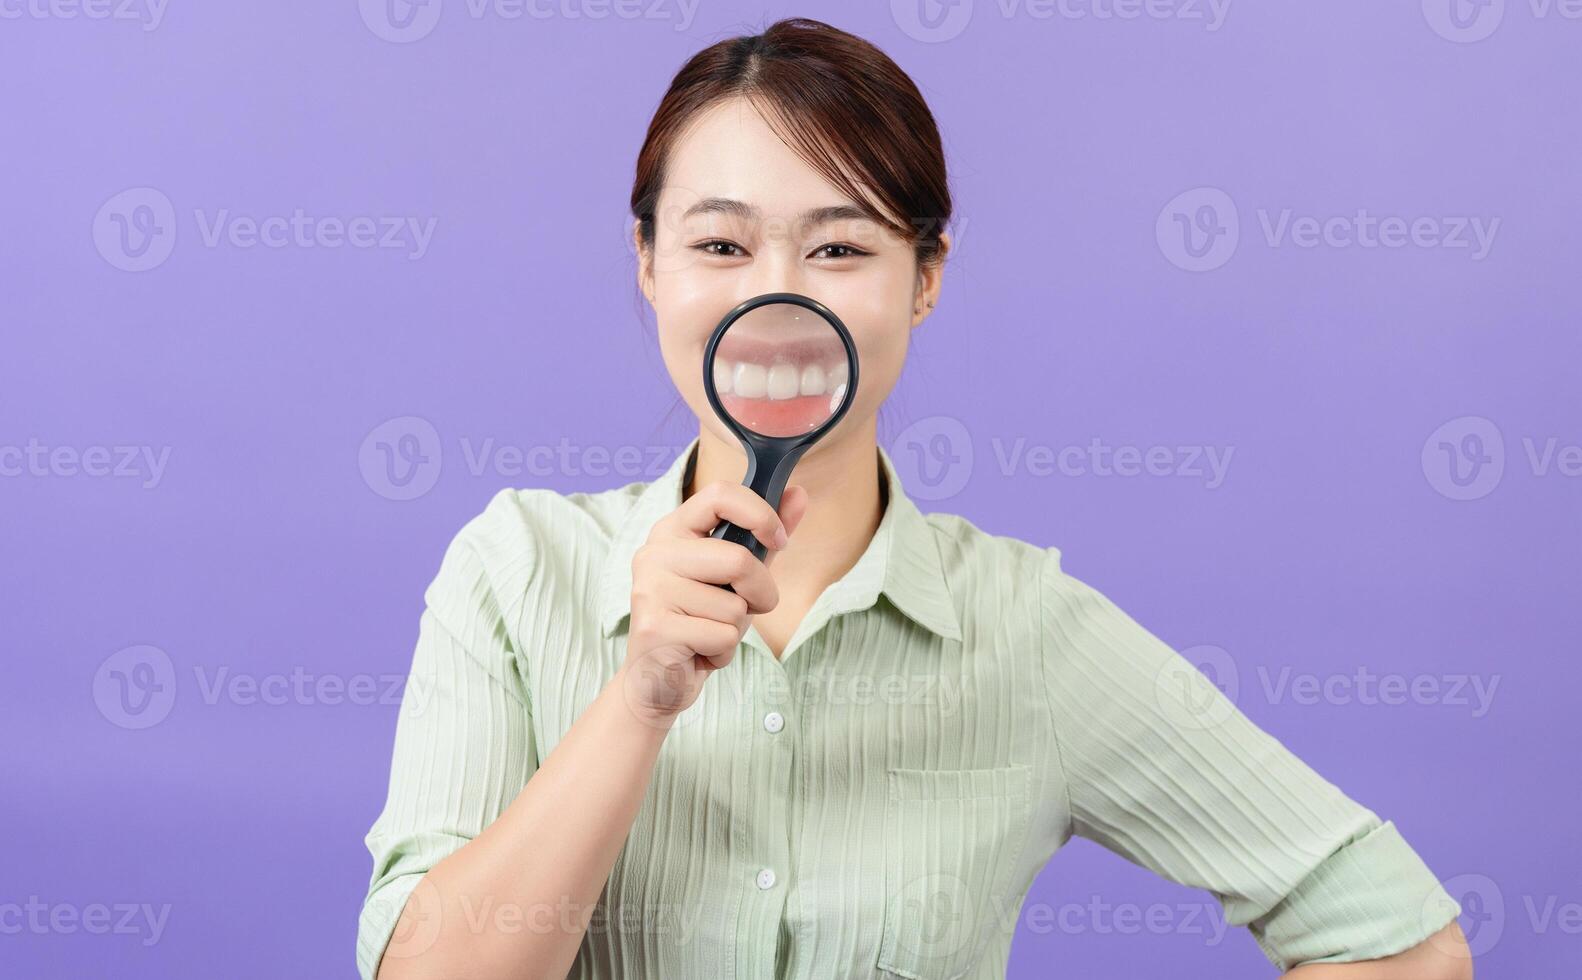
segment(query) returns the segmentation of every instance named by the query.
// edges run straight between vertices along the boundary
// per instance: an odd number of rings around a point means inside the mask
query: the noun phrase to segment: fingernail
[[[788,543],[788,535],[783,525],[777,527],[775,535],[775,547],[778,549],[784,549]]]

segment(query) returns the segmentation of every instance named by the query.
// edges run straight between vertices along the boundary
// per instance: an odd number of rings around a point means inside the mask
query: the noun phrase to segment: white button
[[[774,871],[768,868],[764,868],[758,872],[756,880],[758,887],[762,890],[766,890],[772,888],[776,882],[776,876]]]
[[[772,734],[780,732],[784,727],[784,717],[778,712],[771,712],[766,714],[763,720],[763,725],[766,731]]]

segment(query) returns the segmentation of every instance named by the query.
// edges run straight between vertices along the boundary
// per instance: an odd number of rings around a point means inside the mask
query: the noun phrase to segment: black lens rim
[[[816,441],[841,420],[854,400],[858,385],[859,366],[855,344],[848,329],[836,314],[823,304],[805,295],[787,292],[765,293],[745,300],[727,314],[715,328],[705,347],[703,362],[703,375],[705,394],[716,415],[749,447],[772,446],[785,450],[808,445]],[[834,327],[846,351],[849,371],[846,390],[840,404],[827,420],[813,430],[798,436],[767,436],[746,427],[733,418],[723,405],[715,386],[713,368],[717,347],[728,329],[741,317],[758,308],[776,303],[786,303],[807,309],[819,315]]]

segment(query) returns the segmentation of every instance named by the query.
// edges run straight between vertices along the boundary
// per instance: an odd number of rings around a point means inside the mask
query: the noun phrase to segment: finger
[[[793,533],[806,515],[811,503],[810,492],[803,485],[794,485],[787,488],[783,495],[779,511],[782,521],[786,526],[788,535]]]
[[[748,602],[739,593],[728,591],[716,585],[676,576],[668,591],[673,594],[673,608],[688,616],[711,620],[733,626],[738,630],[738,637],[747,629],[747,619],[751,615]]]
[[[805,487],[794,485],[786,488],[782,496],[779,513],[783,525],[786,529],[788,537],[794,534],[797,528],[805,516],[810,501],[810,497]],[[780,551],[772,548],[765,556],[764,561],[766,565],[772,564]]]
[[[741,637],[734,625],[685,615],[679,612],[664,612],[659,614],[657,628],[669,644],[684,647],[705,658],[716,667],[723,666],[731,660]]]
[[[710,538],[672,540],[663,559],[667,567],[676,575],[699,582],[717,585],[730,584],[737,594],[747,601],[750,615],[772,610],[778,602],[778,590],[765,565],[746,548],[732,542]]]
[[[696,537],[708,536],[723,520],[751,530],[766,548],[775,549],[784,545],[777,543],[777,534],[784,529],[780,516],[763,498],[747,487],[723,481],[716,481],[702,487],[673,512],[658,523],[668,532],[679,536]]]

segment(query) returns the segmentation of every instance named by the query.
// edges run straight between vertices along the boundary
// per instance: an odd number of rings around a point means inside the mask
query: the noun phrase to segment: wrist
[[[655,679],[646,670],[634,670],[628,662],[616,671],[602,693],[610,702],[614,711],[618,712],[632,727],[661,742],[674,725],[678,712],[655,705],[650,688]]]

